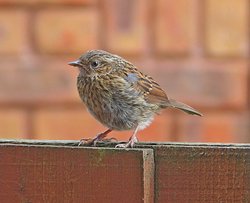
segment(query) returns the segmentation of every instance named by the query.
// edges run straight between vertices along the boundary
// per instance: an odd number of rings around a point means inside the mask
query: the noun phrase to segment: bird
[[[118,144],[114,147],[125,148],[134,147],[136,142],[138,142],[137,136],[137,132],[146,128],[152,123],[155,115],[159,114],[160,111],[167,108],[175,108],[192,115],[203,116],[200,112],[185,104],[168,97],[166,93],[152,77],[143,73],[134,65],[132,63],[121,57],[103,50],[90,50],[83,54],[77,60],[67,63],[71,66],[79,68],[79,73],[77,79],[77,87],[80,98],[94,118],[107,127],[106,131],[100,133],[91,139],[81,139],[79,145],[95,146],[98,141],[104,140],[107,135],[112,131],[122,131],[133,130],[132,136],[129,139],[125,144]]]

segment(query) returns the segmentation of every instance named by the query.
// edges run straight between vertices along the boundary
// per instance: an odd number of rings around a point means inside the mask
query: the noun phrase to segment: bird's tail
[[[176,108],[185,112],[189,114],[201,116],[203,115],[198,111],[191,107],[185,104],[180,102],[173,99],[169,99],[169,103],[168,106],[171,107]]]

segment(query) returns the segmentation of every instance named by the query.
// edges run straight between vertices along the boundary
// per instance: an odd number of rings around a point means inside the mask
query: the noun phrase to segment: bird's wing
[[[164,105],[164,104],[168,103],[168,98],[166,94],[163,89],[159,86],[159,84],[154,81],[152,77],[145,75],[142,73],[138,71],[134,71],[127,74],[124,79],[132,85],[136,90],[141,92],[144,96],[146,101],[150,103],[156,103]]]

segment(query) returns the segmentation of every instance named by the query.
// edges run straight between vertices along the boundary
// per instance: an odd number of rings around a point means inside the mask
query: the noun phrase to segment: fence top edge
[[[8,148],[8,147],[19,148],[28,148],[53,149],[65,149],[84,150],[91,150],[102,151],[104,150],[120,152],[122,151],[125,152],[138,153],[145,154],[143,155],[153,154],[153,149],[147,148],[124,148],[126,149],[121,148],[117,148],[105,147],[106,146],[100,147],[99,146],[93,147],[89,147],[75,146],[59,145],[35,144],[28,144],[20,143],[22,144],[7,143],[3,143],[5,144],[0,143],[0,150],[1,148],[1,147]]]
[[[141,142],[137,144],[136,145],[134,149],[150,148],[159,147],[187,147],[212,148],[239,148],[250,149],[250,143],[197,143],[191,143],[171,142]],[[79,142],[80,141],[72,140],[43,140],[21,139],[0,139],[0,145],[19,145],[46,146],[68,147],[84,148],[82,147],[84,146],[78,146]],[[114,148],[115,145],[119,143],[125,143],[123,142],[98,142],[96,147],[109,148]],[[83,147],[86,148],[94,148],[92,147]]]

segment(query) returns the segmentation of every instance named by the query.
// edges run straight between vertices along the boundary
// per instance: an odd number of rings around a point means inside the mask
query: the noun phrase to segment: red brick
[[[1,7],[0,14],[0,45],[1,43],[0,50],[0,54],[16,54],[20,53],[26,49],[28,41],[28,37],[29,37],[27,32],[28,24],[28,17],[27,13],[23,10],[17,9],[13,9],[5,10]]]
[[[155,14],[155,47],[156,51],[161,54],[186,54],[189,52],[192,41],[192,36],[194,20],[193,11],[192,7],[194,3],[192,0],[189,1],[185,0],[179,0],[175,1],[169,0],[159,0],[155,1],[155,5],[156,3]]]
[[[17,104],[24,103],[28,103],[41,104],[45,102],[54,103],[80,102],[76,87],[76,78],[79,71],[67,65],[68,61],[70,61],[73,59],[65,58],[60,58],[56,60],[49,58],[44,57],[37,59],[30,57],[22,60],[18,60],[15,58],[10,58],[1,61],[0,76],[0,102],[5,103],[13,103]]]
[[[28,136],[27,133],[27,114],[24,112],[26,111],[15,109],[0,109],[0,138],[9,138],[16,139],[25,138]]]
[[[247,91],[248,85],[247,72],[248,66],[246,61],[206,61],[197,63],[190,61],[172,61],[168,62],[161,62],[151,66],[147,72],[155,78],[167,92],[169,97],[186,103],[194,106],[195,107],[208,107],[214,109],[237,108],[242,109],[246,107],[247,103]],[[154,68],[157,67],[157,70]]]
[[[102,131],[106,129],[97,121],[85,110],[84,107],[77,109],[58,108],[54,107],[47,109],[41,109],[34,113],[34,119],[35,139],[72,139],[91,138],[93,137]]]
[[[41,5],[48,4],[59,4],[76,5],[87,5],[91,4],[96,3],[96,0],[0,0],[0,6],[1,4],[6,5],[22,5],[37,6],[43,4]]]
[[[205,6],[205,14],[206,12],[205,21],[205,43],[208,54],[215,56],[246,56],[249,43],[248,36],[248,31],[249,23],[248,25],[249,15],[248,11],[249,5],[247,0],[240,0],[236,1],[232,0],[223,0],[219,1],[215,0],[207,0]]]
[[[76,4],[82,5],[86,5],[95,4],[96,2],[96,0],[35,0],[38,1],[40,3],[44,3],[42,4],[46,3],[51,4],[49,3],[54,4],[65,4],[78,5]],[[29,0],[31,1],[33,0]]]
[[[72,139],[91,138],[103,131],[107,128],[101,124],[96,120],[92,117],[90,113],[84,110],[84,104],[82,108],[76,109],[70,109],[58,108],[54,107],[47,109],[42,109],[38,110],[35,114],[34,119],[35,138],[40,139]],[[172,135],[170,134],[171,124],[171,120],[163,112],[160,116],[156,116],[155,121],[146,129],[138,133],[138,139],[141,141],[169,141]],[[109,134],[109,138],[113,137],[118,140],[122,140],[127,141],[132,134],[132,131],[114,131]]]
[[[91,4],[96,3],[96,0],[40,0],[41,3],[49,3],[54,4],[52,3],[63,4],[76,4],[74,5],[78,4],[83,5],[87,5]]]
[[[63,9],[59,10],[51,9],[42,10],[37,14],[36,18],[35,29],[36,41],[39,51],[43,53],[82,53],[90,49],[94,49],[98,47],[98,16],[96,10],[92,9],[79,9]]]
[[[248,134],[250,125],[249,124],[249,117],[241,113],[218,112],[214,113],[204,112],[204,117],[189,117],[184,115],[180,117],[177,128],[178,130],[177,136],[179,139],[179,141],[186,142],[213,142],[226,143],[249,142],[249,138]]]
[[[105,37],[103,38],[106,49],[107,49],[115,53],[122,53],[131,55],[140,53],[146,48],[147,44],[147,23],[148,21],[147,16],[147,12],[149,1],[141,0],[128,1],[120,0],[104,0],[102,2],[104,9],[104,20],[105,24],[104,28],[106,33]]]

